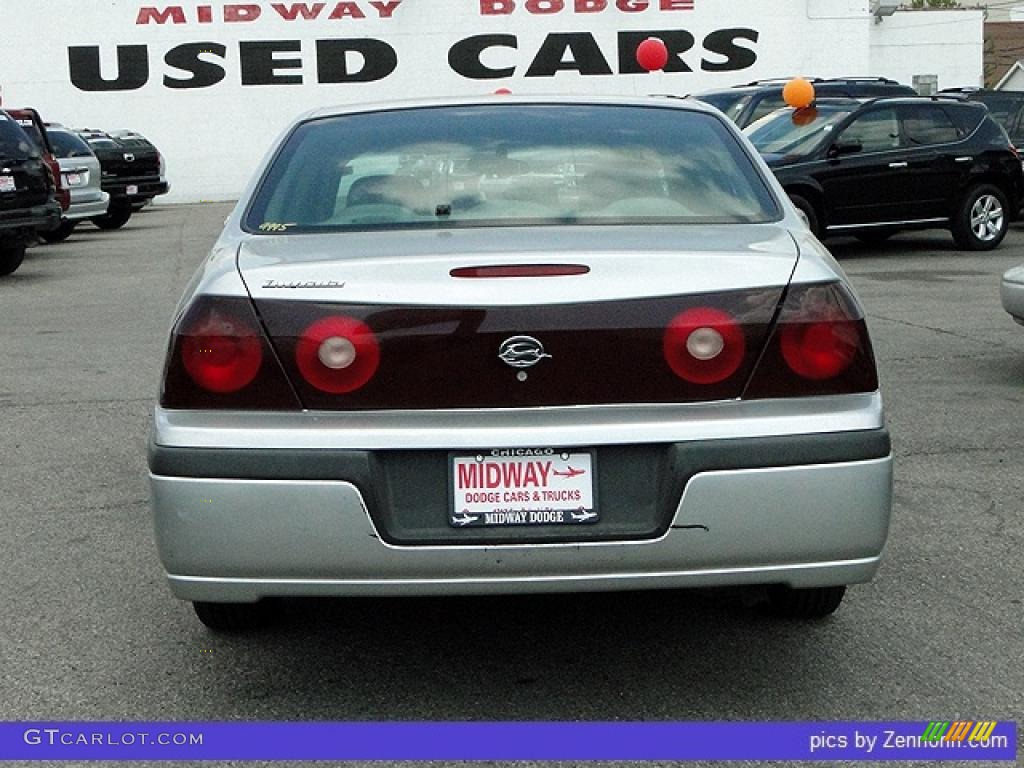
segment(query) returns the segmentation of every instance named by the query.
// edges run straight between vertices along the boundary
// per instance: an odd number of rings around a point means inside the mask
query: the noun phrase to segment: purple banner
[[[900,722],[736,722],[682,723],[591,722],[583,723],[527,722],[419,722],[389,723],[326,722],[306,723],[262,722],[0,722],[0,760],[188,760],[505,760],[856,760],[1015,761],[1017,753],[1017,731],[1015,722],[982,723],[985,740],[935,738],[935,724],[926,721]],[[942,734],[956,736],[955,729]]]

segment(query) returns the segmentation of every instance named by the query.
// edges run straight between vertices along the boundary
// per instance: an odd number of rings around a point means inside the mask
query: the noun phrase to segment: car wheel
[[[789,618],[808,619],[823,618],[830,615],[839,607],[846,590],[846,586],[839,586],[797,589],[782,585],[771,585],[768,590],[768,607],[770,612],[778,616]]]
[[[26,248],[24,242],[15,242],[17,243],[5,244],[0,245],[0,275],[7,275],[16,271],[23,262]]]
[[[958,246],[964,250],[979,251],[991,250],[998,246],[1006,234],[1009,223],[1007,198],[998,187],[986,184],[974,187],[967,193],[954,217],[951,228],[954,239]]]
[[[63,220],[58,227],[52,230],[40,233],[41,238],[50,244],[62,242],[68,238],[74,230],[76,225],[74,221]]]
[[[97,227],[103,230],[113,230],[122,227],[130,218],[132,214],[132,210],[130,206],[126,206],[122,208],[111,208],[105,215],[94,217],[91,220]]]
[[[222,632],[239,632],[264,626],[270,622],[274,614],[268,601],[264,600],[254,603],[224,603],[197,601],[193,602],[194,611],[201,622],[211,630]]]
[[[856,234],[856,237],[863,243],[869,245],[881,245],[894,235],[897,230],[891,229],[872,229]]]
[[[794,206],[803,214],[811,232],[817,236],[820,234],[820,219],[817,211],[814,205],[808,200],[802,196],[797,194],[788,194]]]

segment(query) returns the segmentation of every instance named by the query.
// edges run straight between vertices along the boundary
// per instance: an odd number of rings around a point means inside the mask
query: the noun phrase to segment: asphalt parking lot
[[[0,530],[4,617],[0,640],[0,719],[97,720],[703,720],[1018,719],[1024,710],[1024,332],[999,306],[998,276],[1024,259],[1024,228],[1018,225],[994,254],[958,253],[946,232],[904,234],[877,248],[846,240],[830,244],[861,295],[874,339],[897,460],[893,522],[885,561],[874,583],[853,588],[835,617],[815,624],[780,622],[749,608],[739,593],[699,592],[458,599],[295,601],[282,625],[242,637],[213,636],[168,592],[152,541],[146,475],[146,439],[169,321],[182,287],[216,236],[228,205],[156,206],[113,233],[85,225],[63,244],[33,248],[20,271],[0,282],[0,454],[3,458]]]

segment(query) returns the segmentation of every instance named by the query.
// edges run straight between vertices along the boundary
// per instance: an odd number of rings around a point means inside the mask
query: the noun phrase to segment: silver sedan
[[[59,164],[64,185],[71,192],[71,206],[64,212],[60,225],[55,229],[41,234],[49,242],[60,242],[70,236],[78,222],[105,214],[109,204],[109,194],[101,190],[101,170],[99,161],[86,142],[75,133],[59,127],[48,127],[47,132]]]
[[[753,148],[725,118],[699,103],[659,99],[493,98],[320,110],[293,123],[268,156],[186,290],[173,322],[149,454],[157,546],[172,590],[212,629],[236,629],[268,618],[271,597],[317,595],[437,595],[754,585],[778,614],[811,618],[832,614],[849,585],[870,580],[879,566],[890,517],[892,459],[872,349],[862,310],[839,266],[809,231]]]
[[[1003,276],[1001,286],[1001,298],[1003,307],[1017,323],[1024,325],[1024,264],[1007,271]]]

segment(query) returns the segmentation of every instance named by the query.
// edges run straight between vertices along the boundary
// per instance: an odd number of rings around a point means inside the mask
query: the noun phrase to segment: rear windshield
[[[22,160],[28,157],[37,157],[39,153],[31,143],[24,131],[19,127],[15,121],[0,112],[0,158],[11,160]]]
[[[49,129],[48,135],[56,157],[61,158],[84,157],[93,155],[89,148],[88,144],[75,134],[68,131]]]
[[[592,223],[722,223],[774,221],[780,214],[763,178],[726,125],[713,115],[672,108],[586,105],[535,105],[512,104],[413,109],[333,117],[304,122],[289,136],[271,166],[246,214],[245,226],[250,231],[295,233],[326,230]]]

